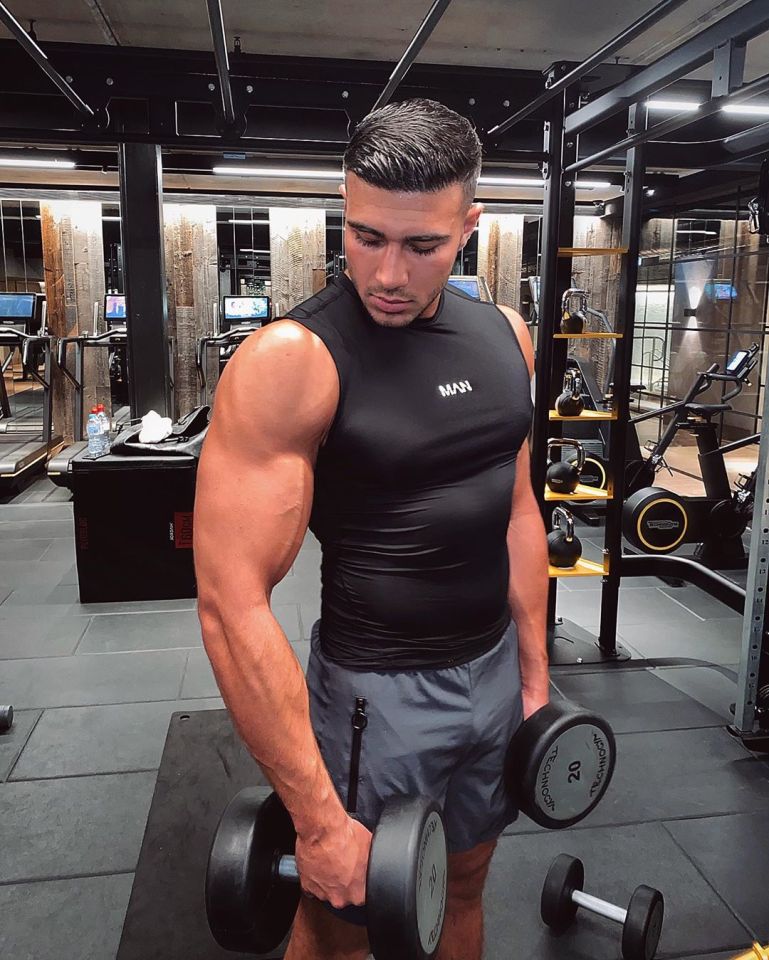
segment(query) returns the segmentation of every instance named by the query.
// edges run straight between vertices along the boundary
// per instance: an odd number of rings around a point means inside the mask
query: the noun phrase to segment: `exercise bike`
[[[733,569],[744,567],[747,561],[742,535],[751,519],[755,476],[741,477],[735,491],[731,488],[725,466],[724,453],[757,441],[756,435],[719,448],[716,426],[712,422],[713,415],[731,411],[730,400],[739,394],[748,382],[748,375],[758,362],[758,345],[754,343],[749,350],[739,350],[729,361],[723,374],[716,363],[698,374],[684,399],[660,409],[632,418],[630,424],[634,424],[670,413],[675,414],[658,441],[651,446],[649,458],[628,462],[625,475],[626,500],[623,506],[623,533],[631,545],[645,553],[660,555],[668,554],[686,544],[698,544],[692,558],[714,569]],[[705,496],[683,496],[653,484],[658,471],[666,466],[665,453],[681,428],[695,433]],[[695,399],[716,383],[733,384],[717,403],[698,403]]]

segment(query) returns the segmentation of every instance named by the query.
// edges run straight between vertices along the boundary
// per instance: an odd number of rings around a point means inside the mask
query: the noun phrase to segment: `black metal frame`
[[[704,112],[713,115],[724,103],[737,102],[769,87],[769,76],[742,87],[745,42],[769,29],[769,11],[764,0],[753,0],[586,105],[576,108],[576,87],[555,108],[546,130],[547,165],[543,227],[535,419],[532,434],[532,481],[547,520],[553,504],[545,500],[545,449],[557,423],[548,420],[553,397],[558,390],[568,341],[554,341],[560,292],[571,284],[571,257],[559,255],[559,248],[572,246],[573,174],[620,151],[627,151],[623,219],[622,261],[615,331],[621,335],[616,345],[613,399],[617,419],[610,422],[609,481],[604,552],[609,571],[602,577],[601,616],[596,658],[610,664],[622,655],[616,644],[619,587],[623,576],[674,576],[699,586],[735,610],[753,613],[746,617],[735,732],[755,745],[756,698],[759,686],[769,684],[769,606],[765,600],[769,562],[769,539],[758,532],[769,527],[769,437],[769,391],[765,392],[764,433],[757,476],[753,533],[747,591],[698,563],[678,557],[622,556],[622,518],[627,430],[630,417],[630,384],[635,303],[644,198],[645,156],[654,139],[700,117],[683,114],[647,130],[646,108],[639,101],[710,60],[714,60],[713,95]],[[749,156],[769,148],[769,122],[720,141],[704,159],[700,148],[681,165],[697,168]],[[628,137],[583,159],[578,158],[578,135],[622,109],[628,108]],[[565,658],[555,642],[550,662],[583,661],[590,644],[567,633],[563,638],[573,645]],[[548,626],[556,642],[559,637],[553,577],[549,599]],[[523,118],[554,97],[547,91],[511,119]],[[769,749],[769,734],[765,729],[759,740]],[[579,77],[581,66],[566,76]],[[555,86],[552,73],[548,85]]]

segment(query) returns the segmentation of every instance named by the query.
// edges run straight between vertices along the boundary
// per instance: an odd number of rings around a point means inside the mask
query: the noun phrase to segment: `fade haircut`
[[[462,184],[466,203],[471,204],[474,198],[482,160],[482,147],[474,128],[466,118],[438,102],[426,99],[413,99],[408,101],[392,103],[368,115],[355,129],[344,155],[344,168],[369,184],[386,190],[410,192],[434,192],[456,183]]]

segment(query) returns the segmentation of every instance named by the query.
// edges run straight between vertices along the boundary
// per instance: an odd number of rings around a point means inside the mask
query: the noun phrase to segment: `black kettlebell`
[[[587,318],[587,309],[589,304],[587,291],[579,288],[569,288],[563,293],[561,305],[561,317],[560,328],[562,333],[575,335],[583,333]],[[571,304],[572,299],[579,297],[579,303],[576,309],[572,311]]]
[[[584,448],[577,440],[556,438],[548,440],[547,455],[550,461],[547,469],[546,482],[551,491],[561,494],[573,493],[580,481],[580,476],[585,464],[586,457]],[[570,461],[561,460],[552,462],[550,452],[553,447],[573,447],[576,451],[576,460]]]
[[[553,528],[547,537],[549,562],[552,566],[560,568],[573,568],[582,555],[582,548],[581,541],[574,535],[574,517],[568,510],[559,506],[553,511],[552,524]],[[566,525],[565,532],[562,523]]]
[[[584,410],[584,402],[582,398],[582,378],[580,373],[572,368],[568,368],[564,374],[563,391],[555,400],[555,410],[559,416],[568,417],[576,417],[581,415]]]

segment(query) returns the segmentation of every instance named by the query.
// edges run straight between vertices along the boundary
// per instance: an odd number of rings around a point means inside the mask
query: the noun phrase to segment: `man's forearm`
[[[525,688],[546,690],[548,682],[548,659],[546,641],[546,626],[549,578],[546,534],[541,515],[538,510],[518,511],[508,526],[507,541],[510,571],[508,597],[511,612],[517,628],[522,679]]]
[[[237,622],[230,620],[214,606],[200,605],[200,615],[206,649],[213,666],[221,693],[241,737],[282,800],[293,820],[298,833],[311,840],[334,828],[346,815],[321,756],[310,721],[308,691],[303,672],[280,626],[266,603],[251,610]]]

